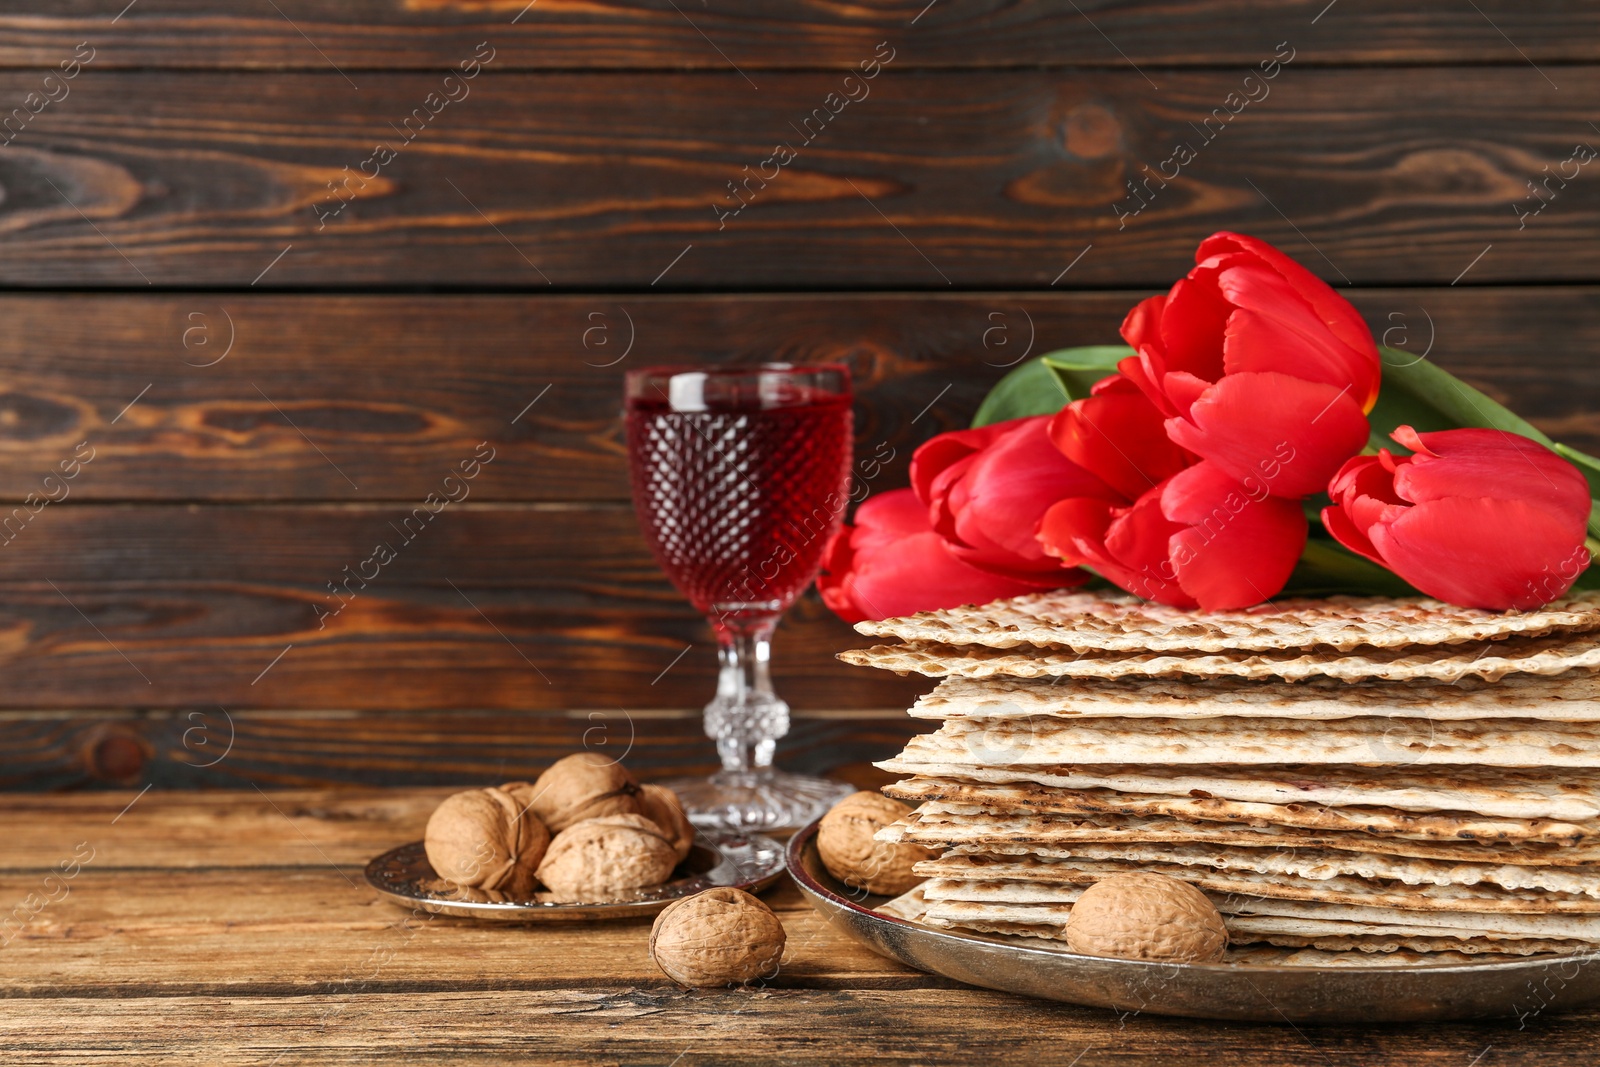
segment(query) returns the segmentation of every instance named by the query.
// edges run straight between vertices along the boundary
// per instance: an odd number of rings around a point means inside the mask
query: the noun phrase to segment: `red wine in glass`
[[[840,525],[847,504],[852,445],[852,402],[848,372],[843,366],[768,364],[742,367],[662,367],[629,372],[626,385],[627,430],[633,498],[646,540],[673,584],[709,619],[717,636],[721,663],[717,696],[706,708],[706,733],[717,741],[724,769],[710,779],[670,782],[697,825],[731,828],[772,828],[801,825],[849,790],[840,783],[786,774],[771,767],[776,740],[788,731],[788,707],[772,690],[769,673],[771,634],[780,616],[817,575],[826,542]]]

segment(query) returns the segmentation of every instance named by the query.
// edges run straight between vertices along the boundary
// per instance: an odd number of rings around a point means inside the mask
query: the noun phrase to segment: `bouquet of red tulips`
[[[1140,597],[1174,606],[1213,611],[1248,607],[1282,595],[1425,594],[1454,604],[1498,610],[1530,609],[1597,580],[1586,573],[1600,532],[1600,461],[1561,444],[1435,365],[1378,345],[1355,309],[1320,279],[1266,242],[1223,231],[1200,244],[1195,267],[1166,294],[1142,301],[1124,319],[1123,345],[1061,350],[1019,367],[994,388],[970,429],[939,435],[916,450],[909,488],[873,496],[829,545],[819,586],[826,604],[848,621],[881,618],[1083,584],[1096,576]]]

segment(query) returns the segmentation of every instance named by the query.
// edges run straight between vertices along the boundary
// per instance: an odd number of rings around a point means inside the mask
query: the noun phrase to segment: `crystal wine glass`
[[[627,431],[633,499],[646,540],[672,583],[707,617],[717,637],[720,668],[716,696],[705,708],[705,731],[716,742],[723,769],[709,778],[670,781],[695,825],[729,829],[770,829],[802,825],[851,790],[840,782],[779,772],[772,764],[775,742],[789,730],[789,706],[774,693],[769,674],[771,635],[781,615],[818,574],[825,544],[840,524],[847,504],[852,447],[852,400],[848,370],[839,365],[766,364],[722,367],[655,367],[629,372],[626,377]]]

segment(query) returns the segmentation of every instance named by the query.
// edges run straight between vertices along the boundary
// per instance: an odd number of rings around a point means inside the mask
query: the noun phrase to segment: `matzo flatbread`
[[[1519,818],[1545,818],[1582,821],[1600,818],[1600,773],[1570,769],[1555,775],[1538,769],[1462,767],[1434,768],[1366,768],[1341,765],[1254,766],[1206,765],[1166,767],[1144,765],[996,766],[938,762],[903,763],[897,759],[876,764],[885,770],[998,784],[1027,783],[1066,789],[1114,789],[1122,792],[1207,797],[1258,803],[1395,807],[1406,811],[1449,811]]]
[[[1549,915],[1405,911],[1387,908],[1207,894],[1223,916],[1230,932],[1262,932],[1335,936],[1364,933],[1466,938],[1566,940],[1600,943],[1600,917],[1577,915]],[[930,900],[926,921],[973,919],[1062,927],[1071,911],[1071,902],[1027,903],[984,901]]]
[[[1035,855],[1044,858],[1069,858],[1074,849],[1087,845],[1105,845],[1120,849],[1171,846],[1262,848],[1287,851],[1320,849],[1424,860],[1446,864],[1514,865],[1520,867],[1570,867],[1600,864],[1600,848],[1593,845],[1561,846],[1500,844],[1479,846],[1467,843],[1422,841],[1357,834],[1322,833],[1275,827],[1241,827],[1224,824],[1191,823],[1169,819],[1133,819],[1115,816],[1071,817],[1070,827],[1055,827],[1051,843],[1022,839],[992,840],[981,825],[972,822],[922,823],[916,836],[906,837],[909,822],[880,829],[877,839],[888,841],[909,840],[953,854]]]
[[[1492,682],[1512,673],[1552,675],[1574,670],[1600,668],[1600,639],[1588,634],[1506,639],[1452,647],[1448,650],[1370,649],[1318,652],[1286,651],[1184,654],[1152,653],[1073,653],[1047,650],[1010,651],[918,641],[902,645],[848,650],[838,655],[846,663],[933,677],[1108,678],[1183,676],[1302,680],[1324,676],[1345,681],[1381,680],[1400,681],[1424,679],[1452,682],[1472,675]]]
[[[979,878],[989,872],[995,878],[1051,880],[1059,869],[1082,861],[1172,865],[1253,872],[1266,875],[1285,875],[1314,881],[1346,877],[1402,883],[1409,886],[1434,885],[1491,886],[1514,891],[1545,891],[1600,898],[1600,866],[1526,866],[1511,862],[1495,864],[1459,863],[1336,850],[1281,850],[1270,847],[1229,848],[1191,843],[1164,845],[1122,843],[1113,845],[1085,844],[1069,849],[1054,849],[1047,855],[951,853],[918,865],[917,873],[949,878]]]
[[[1367,966],[1438,965],[1518,958],[1546,953],[1577,954],[1593,951],[1594,945],[1582,941],[1428,935],[1407,933],[1306,935],[1265,932],[1244,928],[1230,931],[1230,947],[1224,963],[1245,965],[1312,966],[1361,965]],[[1044,925],[939,914],[921,919],[926,925],[993,936],[1028,937],[1064,944],[1064,934],[1060,925]]]
[[[1576,845],[1597,841],[1600,825],[1542,819],[1509,819],[1453,813],[1416,814],[1389,808],[1319,808],[1305,805],[1253,805],[1235,800],[1191,797],[1158,797],[1089,789],[1073,790],[1052,790],[1051,813],[1041,817],[1042,825],[1023,825],[1010,833],[1013,840],[1051,840],[1051,816],[1100,816],[1162,817],[1190,821],[1285,827],[1321,832],[1362,833],[1380,838],[1401,837],[1421,841],[1468,841],[1478,846],[1499,841],[1521,845]],[[1006,831],[996,825],[993,840],[1006,840]],[[900,794],[891,784],[885,792],[895,798]],[[1074,829],[1074,822],[1064,818],[1062,829]]]
[[[1229,717],[1187,721],[1178,726],[1161,719],[1103,719],[949,720],[934,733],[912,737],[895,763],[913,768],[924,760],[992,766],[1083,764],[1233,765],[1338,764],[1389,766],[1600,767],[1600,723],[1534,722],[1519,719],[1476,722],[1434,722],[1428,719],[1368,717],[1322,722],[1312,731],[1296,723]]]
[[[908,921],[919,922],[926,915],[928,903],[919,884],[900,896],[886,902],[873,910]]]
[[[1143,601],[1129,594],[1052,591],[992,603],[919,613],[908,617],[858,623],[856,631],[869,636],[1004,648],[1026,645],[1100,651],[1208,651],[1301,649],[1324,646],[1340,649],[1448,645],[1502,638],[1600,629],[1600,595],[1579,593],[1529,612],[1494,612],[1460,607],[1425,598],[1346,597],[1284,599],[1241,610],[1200,613]]]
[[[1280,719],[1323,720],[1370,716],[1406,716],[1445,720],[1520,718],[1562,721],[1600,721],[1600,673],[1571,671],[1551,676],[1512,674],[1495,683],[1469,676],[1454,682],[1344,682],[1326,677],[1296,682],[1234,678],[1141,679],[1137,681],[1094,679],[946,678],[908,711],[915,718],[1146,717],[1177,719],[1231,716]]]
[[[1542,954],[1589,955],[1596,946],[1576,940],[1502,939],[1392,935],[1311,936],[1288,934],[1260,934],[1242,930],[1240,940],[1256,946],[1265,945],[1299,950],[1275,962],[1281,966],[1361,966],[1442,965],[1510,960]],[[1237,956],[1231,954],[1228,962],[1268,964],[1268,957],[1254,954],[1242,946]]]
[[[1139,872],[1162,874],[1191,884],[1209,893],[1245,895],[1265,899],[1383,907],[1409,912],[1459,912],[1540,915],[1594,915],[1600,923],[1600,900],[1568,894],[1504,890],[1490,886],[1429,885],[1393,887],[1359,878],[1337,877],[1315,880],[1237,870],[1228,871],[1168,864],[1138,864],[1120,861],[1073,861],[1049,864],[1020,861],[1005,867],[996,866],[980,878],[936,875],[940,860],[918,862],[914,872],[930,876],[923,888],[928,901],[948,899],[1048,902],[1077,899],[1075,890],[1116,874]]]

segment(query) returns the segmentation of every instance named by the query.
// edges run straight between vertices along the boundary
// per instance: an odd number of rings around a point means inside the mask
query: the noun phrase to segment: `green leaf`
[[[1428,361],[1399,350],[1381,346],[1382,383],[1377,403],[1369,418],[1372,429],[1369,448],[1397,448],[1388,435],[1400,425],[1411,425],[1421,433],[1466,427],[1498,429],[1516,433],[1553,448],[1555,444],[1547,435],[1491,398]]]
[[[1118,362],[1134,354],[1130,347],[1123,345],[1087,346],[1057,350],[1039,357],[1055,375],[1060,387],[1071,401],[1088,397],[1094,384],[1106,377],[1116,373]]]
[[[972,422],[974,428],[1012,419],[1054,413],[1064,406],[1068,399],[1055,376],[1040,357],[1019,365],[996,384],[981,404]]]
[[[1571,588],[1574,591],[1600,590],[1600,562],[1591,562],[1590,566],[1578,577]],[[1598,547],[1591,541],[1589,545],[1592,559],[1600,560],[1600,555],[1595,554]]]
[[[1593,485],[1596,478],[1600,476],[1600,458],[1589,455],[1562,443],[1556,443],[1553,449],[1580,468]]]
[[[1560,443],[1556,443],[1554,448],[1557,453],[1574,464],[1587,480],[1590,486],[1591,497],[1600,497],[1600,459],[1582,452]],[[1596,500],[1593,506],[1589,523],[1589,530],[1592,536],[1600,538],[1600,500]]]
[[[1325,596],[1338,594],[1353,595],[1397,596],[1418,595],[1416,590],[1396,575],[1330,541],[1313,539],[1308,542],[1299,562],[1279,596]]]

